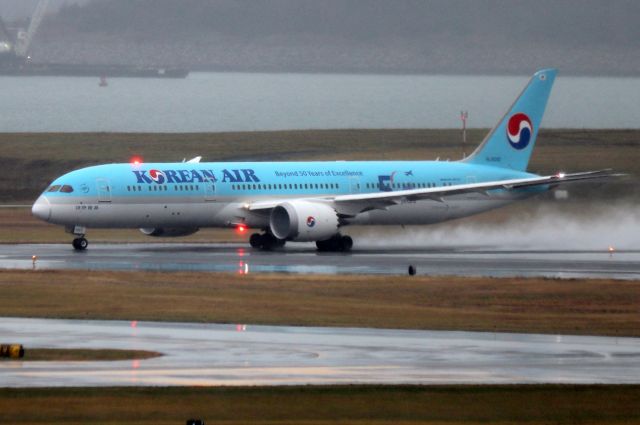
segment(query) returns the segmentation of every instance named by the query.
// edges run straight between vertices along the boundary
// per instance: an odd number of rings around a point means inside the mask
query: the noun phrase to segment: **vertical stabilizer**
[[[487,165],[525,171],[528,165],[541,123],[546,105],[557,73],[556,69],[544,69],[535,73],[525,88],[498,124],[493,128],[480,145],[464,162],[481,165]]]

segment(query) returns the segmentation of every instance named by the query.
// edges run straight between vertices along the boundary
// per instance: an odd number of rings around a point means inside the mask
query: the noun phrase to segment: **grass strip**
[[[180,424],[189,418],[202,418],[208,423],[238,424],[434,424],[527,423],[572,423],[625,424],[640,423],[640,386],[588,385],[503,385],[499,386],[354,386],[314,387],[233,387],[114,388],[0,389],[0,423],[43,424],[117,423],[122,424]]]
[[[403,160],[455,160],[471,153],[487,134],[488,129],[468,129],[467,142],[463,147],[460,130],[454,129],[373,129],[347,130],[322,130],[204,133],[0,133],[0,166],[4,172],[0,183],[0,198],[5,203],[34,200],[54,178],[72,170],[101,163],[126,162],[134,155],[143,157],[146,162],[173,162],[201,155],[205,161]],[[594,170],[611,167],[619,171],[640,175],[640,162],[636,160],[640,139],[640,130],[607,130],[542,129],[529,169],[541,173],[554,173],[558,171]],[[626,184],[615,191],[611,185],[601,192],[600,196],[637,193],[637,184]]]
[[[100,349],[91,349],[69,348],[64,349],[44,348],[33,348],[25,347],[25,356],[17,361],[112,361],[141,359],[147,359],[163,355],[156,352],[141,350]],[[16,361],[13,359],[0,359],[0,361]]]
[[[587,279],[571,279],[401,276],[329,275],[234,274],[190,272],[94,271],[10,271],[0,272],[0,316],[170,321],[317,326],[329,326],[548,333],[624,336],[640,336],[640,285],[635,281]]]

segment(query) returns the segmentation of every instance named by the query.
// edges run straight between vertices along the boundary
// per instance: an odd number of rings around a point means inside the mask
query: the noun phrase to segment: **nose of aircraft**
[[[40,196],[32,206],[32,214],[36,217],[42,220],[47,221],[49,220],[51,213],[51,209],[50,204],[48,200],[45,196]]]

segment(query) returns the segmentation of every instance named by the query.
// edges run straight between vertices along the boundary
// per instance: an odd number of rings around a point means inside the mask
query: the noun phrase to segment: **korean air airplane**
[[[42,220],[64,226],[74,236],[73,247],[82,251],[89,245],[85,235],[89,228],[139,228],[145,235],[162,237],[190,235],[205,227],[251,228],[259,230],[249,238],[252,248],[267,250],[284,246],[287,241],[313,241],[320,251],[350,251],[353,239],[340,233],[350,225],[407,225],[430,224],[472,215],[509,204],[549,190],[559,184],[615,176],[608,170],[541,176],[526,172],[556,73],[554,68],[537,71],[517,99],[472,155],[457,162],[427,161],[306,162],[200,162],[200,158],[180,163],[127,163],[93,166],[70,172],[56,179],[34,203],[32,213]]]

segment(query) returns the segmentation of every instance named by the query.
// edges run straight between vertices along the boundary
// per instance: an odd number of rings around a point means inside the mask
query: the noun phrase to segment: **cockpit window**
[[[59,190],[61,186],[59,185],[54,185],[50,187],[49,187],[47,191],[48,192],[55,192]]]
[[[73,190],[72,186],[68,185],[63,185],[60,190],[60,192],[65,193],[69,193],[73,192]]]

